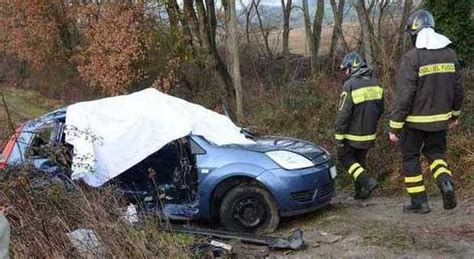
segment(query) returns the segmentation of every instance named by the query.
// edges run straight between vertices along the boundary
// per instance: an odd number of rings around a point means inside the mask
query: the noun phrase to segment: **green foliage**
[[[467,63],[472,64],[474,55],[474,22],[471,15],[474,4],[473,0],[445,0],[441,1],[437,0],[424,0],[423,7],[432,12],[435,18],[436,28],[439,32],[444,34],[452,40],[454,49],[456,50],[460,58],[466,61]]]

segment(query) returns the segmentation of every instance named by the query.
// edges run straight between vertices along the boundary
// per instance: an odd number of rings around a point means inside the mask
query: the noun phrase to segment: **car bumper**
[[[334,181],[331,176],[330,169],[334,165],[331,163],[317,166],[306,169],[288,171],[283,169],[268,170],[259,176],[258,180],[262,183],[269,189],[276,201],[282,217],[287,217],[307,213],[318,209],[327,205],[335,194]]]

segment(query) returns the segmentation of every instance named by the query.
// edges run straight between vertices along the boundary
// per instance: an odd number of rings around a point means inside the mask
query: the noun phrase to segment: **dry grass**
[[[13,258],[22,258],[33,257],[37,258],[78,257],[80,252],[74,248],[65,234],[78,229],[89,229],[95,232],[102,246],[99,251],[93,250],[89,252],[99,257],[138,258],[163,257],[172,258],[183,258],[188,257],[188,246],[193,240],[187,236],[166,233],[159,230],[160,224],[165,223],[158,218],[148,218],[136,225],[132,225],[122,219],[120,207],[127,205],[119,197],[113,188],[95,189],[73,184],[67,184],[55,178],[23,168],[23,169],[3,173],[0,182],[1,187],[0,198],[11,207],[7,216],[12,226],[11,254]]]

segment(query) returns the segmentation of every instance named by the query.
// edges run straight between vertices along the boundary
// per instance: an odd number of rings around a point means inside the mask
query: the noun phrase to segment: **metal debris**
[[[188,226],[175,226],[171,227],[165,227],[164,230],[172,232],[182,233],[196,235],[204,236],[226,240],[238,240],[245,243],[268,246],[271,249],[281,249],[300,250],[305,248],[306,244],[303,238],[303,231],[299,229],[295,230],[288,238],[265,236],[250,234],[241,233],[237,233],[219,230],[206,229]]]

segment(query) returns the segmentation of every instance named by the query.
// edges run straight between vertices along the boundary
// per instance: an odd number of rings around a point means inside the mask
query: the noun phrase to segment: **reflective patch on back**
[[[439,63],[437,64],[433,64],[421,66],[419,69],[419,73],[418,74],[420,77],[432,74],[441,73],[452,73],[456,72],[455,65],[454,63]]]
[[[365,87],[357,89],[352,91],[352,96],[354,104],[357,104],[373,100],[381,100],[383,97],[383,88],[379,86],[368,86],[370,87]]]

